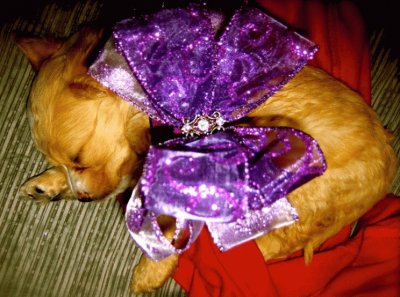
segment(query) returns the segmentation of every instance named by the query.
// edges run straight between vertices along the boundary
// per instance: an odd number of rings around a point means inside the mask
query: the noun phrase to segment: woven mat
[[[9,297],[76,297],[80,296],[87,297],[132,296],[129,291],[129,285],[132,269],[141,255],[126,231],[122,212],[115,199],[99,203],[80,203],[76,201],[63,201],[41,205],[17,198],[18,188],[27,178],[43,171],[48,165],[33,145],[25,112],[26,102],[34,74],[25,58],[12,41],[11,31],[33,32],[37,34],[51,33],[57,36],[67,36],[78,29],[80,24],[99,18],[106,8],[98,1],[82,1],[57,1],[52,4],[44,5],[28,17],[11,18],[2,24],[0,31],[0,163],[0,296]],[[374,52],[373,79],[373,106],[388,129],[399,136],[400,95],[397,62],[390,59],[388,52],[379,46],[381,34],[375,34],[371,40]],[[161,290],[143,296],[181,296],[185,295],[178,285],[171,280]],[[393,190],[396,194],[400,194],[400,178],[398,174]],[[394,144],[396,151],[399,152],[399,137],[396,137]]]

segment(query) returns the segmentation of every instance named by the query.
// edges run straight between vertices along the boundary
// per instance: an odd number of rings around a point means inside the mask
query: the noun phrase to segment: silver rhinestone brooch
[[[224,130],[223,124],[225,124],[225,120],[221,116],[219,112],[214,112],[211,116],[205,115],[198,115],[191,121],[184,119],[183,121],[183,125],[181,129],[185,136],[204,135],[208,135],[212,133],[217,130]]]

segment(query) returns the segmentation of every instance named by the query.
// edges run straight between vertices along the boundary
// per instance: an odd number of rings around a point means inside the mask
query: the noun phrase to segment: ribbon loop
[[[142,199],[140,192],[138,188],[139,183],[133,190],[131,198],[128,203],[126,211],[126,218],[128,230],[132,238],[145,254],[154,260],[159,261],[173,254],[185,252],[199,235],[204,223],[199,221],[192,221],[178,220],[174,232],[174,237],[170,240],[165,237],[163,231],[160,227],[157,220],[157,214],[153,212],[149,211],[142,207],[140,202]],[[180,238],[178,237],[185,237],[183,243],[176,244]],[[173,228],[175,226],[168,226],[169,228]]]
[[[193,120],[200,115],[209,115],[218,110],[223,119],[229,122],[239,119],[262,103],[280,88],[312,58],[317,49],[315,44],[284,26],[258,9],[252,8],[244,8],[236,12],[226,28],[219,28],[221,18],[214,18],[217,14],[205,9],[192,7],[185,9],[163,10],[147,17],[128,19],[115,25],[114,34],[118,50],[125,56],[134,74],[149,95],[148,99],[156,114],[160,115],[164,123],[179,127],[183,119]],[[216,33],[218,29],[222,30],[222,35],[218,37]]]
[[[141,189],[145,198],[145,207],[157,213],[163,213],[176,217],[186,219],[207,221],[230,222],[241,216],[247,204],[246,197],[248,168],[246,152],[241,146],[237,144],[229,133],[222,132],[195,140],[181,139],[169,142],[165,147],[151,147],[148,154],[141,183]]]
[[[262,235],[274,229],[293,223],[297,218],[297,212],[286,199],[286,195],[292,190],[308,180],[321,174],[325,169],[324,158],[316,141],[306,134],[295,129],[274,127],[262,128],[233,127],[221,132],[198,139],[181,138],[164,143],[162,147],[151,147],[146,162],[140,185],[140,189],[148,211],[175,217],[195,225],[199,222],[206,223],[217,246],[222,250],[226,250],[246,241]],[[132,234],[136,234],[137,242],[148,243],[146,237],[127,225]],[[128,217],[140,217],[141,213],[137,210],[135,214],[131,213]],[[161,247],[167,240],[159,238]],[[154,244],[152,234],[148,239]]]

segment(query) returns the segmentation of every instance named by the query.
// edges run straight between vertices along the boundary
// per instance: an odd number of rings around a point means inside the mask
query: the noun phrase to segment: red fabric
[[[190,297],[226,297],[241,296],[245,297],[272,296],[325,296],[329,297],[334,296],[369,296],[373,297],[386,296],[400,296],[400,288],[399,284],[400,276],[400,222],[399,218],[400,210],[400,198],[389,195],[380,202],[359,221],[359,230],[355,237],[336,244],[335,240],[331,240],[331,244],[326,244],[314,256],[312,263],[308,266],[304,266],[304,260],[301,256],[279,261],[265,263],[255,243],[251,242],[242,245],[230,251],[222,253],[214,245],[207,231],[202,232],[195,245],[187,252],[180,257],[178,270],[175,274],[175,279],[188,293]],[[348,238],[348,230],[343,230],[337,237]]]
[[[303,0],[282,0],[270,1],[264,0],[259,2],[269,14],[301,33],[319,45],[319,50],[310,64],[322,68],[361,94],[367,103],[371,103],[371,92],[369,40],[367,36],[364,23],[360,13],[356,5],[350,1],[331,1]]]
[[[265,263],[255,243],[249,242],[224,253],[220,252],[213,243],[207,230],[203,231],[193,246],[180,257],[178,269],[173,277],[187,291],[190,297],[261,296],[374,296],[400,296],[400,198],[389,194],[360,220],[358,234],[349,240],[350,228],[346,227],[323,245],[315,255],[310,266],[305,266],[301,255],[294,255],[284,260]],[[258,1],[273,16],[303,33],[321,47],[311,64],[324,69],[361,94],[367,103],[371,102],[370,87],[370,63],[368,42],[361,17],[356,7],[349,1],[335,1],[330,4],[326,1],[285,0],[269,1]]]

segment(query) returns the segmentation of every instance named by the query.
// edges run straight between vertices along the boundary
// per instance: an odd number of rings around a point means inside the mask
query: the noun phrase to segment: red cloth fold
[[[259,4],[271,15],[310,39],[319,45],[319,50],[310,64],[323,69],[353,89],[359,92],[367,103],[371,103],[370,51],[369,46],[369,40],[366,32],[365,25],[358,7],[352,1],[334,1],[302,0],[259,0]]]
[[[393,195],[388,195],[359,220],[358,231],[354,237],[338,243],[342,238],[348,238],[349,233],[346,228],[322,247],[314,256],[312,263],[306,267],[304,263],[304,259],[300,256],[284,260],[265,263],[255,243],[249,242],[224,253],[220,252],[213,243],[207,231],[203,231],[193,247],[180,257],[178,269],[174,276],[175,280],[188,292],[190,297],[201,297],[210,296],[214,297],[237,296],[249,297],[268,296],[344,296],[400,296],[399,276],[400,270],[400,199]]]
[[[189,297],[274,296],[379,296],[400,296],[400,198],[388,195],[359,220],[358,233],[349,240],[350,227],[346,227],[335,236],[327,241],[315,254],[311,265],[305,266],[303,257],[296,254],[285,260],[265,262],[255,243],[249,242],[223,253],[216,248],[207,230],[203,231],[192,247],[180,257],[178,269],[173,278],[188,292]],[[370,69],[369,46],[362,19],[356,6],[351,1],[335,1],[330,4],[325,1],[285,0],[259,1],[270,14],[303,33],[321,47],[311,64],[324,69],[361,94],[367,103],[371,103],[370,86]]]

